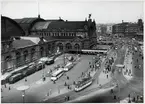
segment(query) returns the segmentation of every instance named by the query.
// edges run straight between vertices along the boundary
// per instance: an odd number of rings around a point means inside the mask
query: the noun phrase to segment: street
[[[76,92],[72,89],[74,88],[73,83],[80,79],[82,72],[86,73],[90,70],[89,63],[92,62],[94,55],[81,55],[80,59],[75,66],[71,70],[67,72],[54,83],[50,80],[50,77],[46,77],[45,81],[42,80],[42,76],[44,72],[45,74],[51,70],[49,69],[53,70],[54,66],[58,65],[63,64],[63,55],[60,56],[55,59],[55,63],[51,65],[46,66],[45,68],[27,77],[25,82],[25,78],[19,81],[14,84],[7,84],[7,88],[4,87],[6,86],[2,86],[2,102],[5,103],[11,102],[16,103],[21,103],[23,99],[22,98],[22,92],[17,90],[17,88],[24,85],[28,85],[29,87],[30,88],[25,91],[25,102],[33,103],[38,102],[47,102],[51,103],[58,102],[118,102],[122,99],[126,98],[130,93],[131,97],[135,97],[138,95],[142,95],[143,87],[143,64],[141,58],[143,57],[139,56],[139,52],[128,50],[129,45],[125,45],[120,48],[116,50],[112,49],[108,52],[108,54],[106,58],[102,58],[101,67],[95,71],[93,75],[94,79],[93,84],[83,90],[79,92]],[[109,58],[113,57],[115,61],[111,68],[111,72],[105,73],[104,74],[105,65],[107,61],[107,59],[111,59]],[[126,68],[123,68],[121,72],[120,72],[116,66],[118,64],[124,64]],[[112,89],[114,90],[113,94],[110,95],[110,90]],[[69,101],[66,101],[65,96],[69,96]],[[132,74],[129,74],[125,72],[128,70],[130,70]],[[71,87],[69,90],[67,86],[66,85],[65,87],[65,83]],[[67,57],[71,54],[66,54]],[[141,66],[142,67],[138,68],[140,64]],[[118,98],[114,99],[114,97],[115,96]],[[117,83],[118,87],[115,87]],[[10,85],[10,90],[8,89],[9,87]],[[129,78],[130,75],[130,80]],[[99,86],[101,85],[102,87]]]

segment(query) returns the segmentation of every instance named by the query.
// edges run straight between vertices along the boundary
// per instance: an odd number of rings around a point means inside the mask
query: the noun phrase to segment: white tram
[[[81,81],[78,81],[75,86],[75,89],[73,89],[77,92],[82,90],[91,85],[93,81],[92,78],[93,77],[89,77],[81,79]]]

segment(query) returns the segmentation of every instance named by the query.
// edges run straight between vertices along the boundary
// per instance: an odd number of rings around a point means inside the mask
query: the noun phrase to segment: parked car
[[[53,64],[54,63],[54,59],[52,58],[44,57],[40,59],[40,61],[45,63],[47,65]]]
[[[14,75],[9,78],[9,83],[12,84],[22,79],[23,77],[21,73],[18,73]]]
[[[45,68],[45,64],[42,62],[40,61],[36,63],[36,71],[38,71],[44,68]]]
[[[54,59],[53,58],[49,58],[46,64],[49,65],[54,63]]]
[[[35,63],[31,63],[30,65],[29,63],[29,66],[27,70],[26,74],[29,75],[35,72],[36,70],[36,64]]]

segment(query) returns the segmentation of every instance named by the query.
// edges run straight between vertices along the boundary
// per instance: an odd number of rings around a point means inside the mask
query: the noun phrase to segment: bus
[[[1,76],[1,84],[3,85],[7,83],[9,78],[10,78],[12,74],[11,73],[7,73]]]
[[[23,73],[23,71],[27,70],[29,66],[28,65],[24,65],[26,66],[19,67],[13,71],[12,70],[12,75],[19,73]]]
[[[52,72],[51,80],[54,81],[55,81],[59,78],[64,74],[64,70],[63,70],[59,68],[58,70],[53,73]]]
[[[75,90],[77,92],[82,90],[91,85],[93,81],[92,77],[88,76],[90,77],[86,77],[76,83],[74,91]]]
[[[65,71],[67,71],[73,68],[74,64],[72,62],[68,62],[64,68],[62,69]]]

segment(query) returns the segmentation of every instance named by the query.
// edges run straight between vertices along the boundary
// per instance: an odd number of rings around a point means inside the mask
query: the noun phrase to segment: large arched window
[[[21,56],[20,52],[16,52],[16,67],[18,67],[22,64],[21,61]]]
[[[52,53],[51,52],[51,44],[48,44],[47,48],[48,50],[48,54]]]
[[[35,59],[35,49],[33,47],[31,50],[31,60],[34,61]]]
[[[63,51],[63,44],[62,43],[58,43],[57,45],[57,49],[59,49],[59,51]]]
[[[7,56],[5,59],[6,64],[6,68],[7,70],[11,70],[13,67],[13,61],[11,56]]]
[[[67,43],[66,45],[66,49],[69,50],[73,49],[72,48],[72,47],[71,43]]]
[[[25,64],[28,63],[29,59],[28,55],[28,51],[26,49],[23,53],[24,57],[24,60]]]
[[[79,44],[75,44],[74,47],[74,49],[78,51],[79,49],[80,51],[80,45]]]
[[[44,55],[44,48],[42,46],[40,49],[40,57],[43,57]]]

